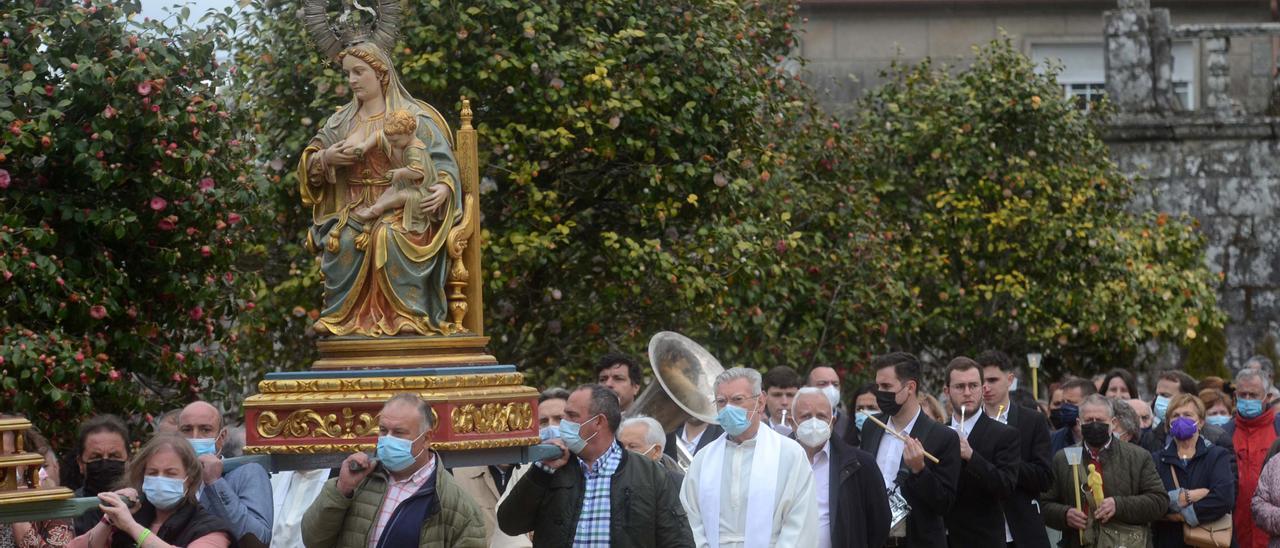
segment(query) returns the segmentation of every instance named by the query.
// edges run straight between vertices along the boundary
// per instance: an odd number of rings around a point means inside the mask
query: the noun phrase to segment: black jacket
[[[833,437],[830,441],[829,493],[828,500],[831,548],[880,548],[888,539],[890,515],[883,478],[873,455]]]
[[[856,427],[856,417],[850,412],[841,411],[835,419],[833,426],[833,437],[838,437],[847,444],[856,447],[860,446],[860,438],[859,433]]]
[[[940,463],[934,464],[926,458],[924,469],[918,474],[913,474],[905,464],[900,469],[896,480],[911,510],[906,522],[906,546],[913,548],[939,548],[947,546],[946,531],[943,516],[949,513],[955,500],[957,486],[961,468],[958,439],[956,433],[920,412],[910,436],[920,440],[925,450],[939,459]],[[875,457],[883,438],[887,435],[880,426],[868,420],[862,432],[862,448]],[[888,417],[883,412],[876,417],[883,421],[888,421]]]
[[[707,445],[718,438],[723,432],[723,428],[716,424],[708,424],[697,444],[695,450],[695,454]],[[667,434],[667,439],[663,453],[678,461],[678,455],[676,451],[676,446],[679,442],[676,435],[683,435],[684,425],[682,424],[673,431]]]
[[[1005,538],[1003,504],[1015,489],[1017,478],[1017,466],[1020,461],[1018,435],[1015,429],[997,421],[980,412],[966,438],[972,450],[970,459],[962,464],[955,504],[945,518],[950,546],[958,548],[1005,547]]]
[[[1040,514],[1038,500],[1041,493],[1049,488],[1053,480],[1048,425],[1043,415],[1032,409],[1012,404],[1007,414],[1007,424],[1018,432],[1020,451],[1020,460],[1017,466],[1017,486],[1004,504],[1005,517],[1017,548],[1049,548],[1050,545],[1043,518]]]
[[[679,487],[672,484],[666,469],[654,461],[624,449],[619,467],[610,480],[611,497],[610,542],[611,547],[690,548],[694,545],[687,515],[679,499]],[[509,486],[510,492],[497,510],[497,521],[501,530],[509,535],[518,535],[532,531],[534,547],[557,547],[572,546],[585,492],[585,479],[577,457],[571,457],[568,463],[551,474],[535,464],[516,484]]]

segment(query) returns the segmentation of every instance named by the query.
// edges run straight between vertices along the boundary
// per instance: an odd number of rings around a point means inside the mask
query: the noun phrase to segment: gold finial
[[[471,109],[470,100],[464,96],[461,99],[462,104],[461,113],[461,129],[472,129],[471,123],[473,114]]]

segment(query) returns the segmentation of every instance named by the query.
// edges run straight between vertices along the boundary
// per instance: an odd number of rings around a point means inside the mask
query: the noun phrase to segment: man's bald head
[[[221,414],[215,407],[208,403],[201,401],[195,401],[183,408],[179,416],[179,433],[189,439],[197,439],[216,438],[219,451],[224,437]]]

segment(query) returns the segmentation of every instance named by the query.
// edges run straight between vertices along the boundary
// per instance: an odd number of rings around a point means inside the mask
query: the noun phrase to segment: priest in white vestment
[[[714,384],[716,406],[720,410],[717,419],[726,432],[695,455],[681,489],[681,501],[687,512],[696,545],[700,547],[757,548],[774,547],[813,547],[818,541],[818,507],[813,476],[805,451],[798,443],[760,425],[765,407],[765,398],[761,388],[761,375],[753,369],[732,368],[719,375]]]

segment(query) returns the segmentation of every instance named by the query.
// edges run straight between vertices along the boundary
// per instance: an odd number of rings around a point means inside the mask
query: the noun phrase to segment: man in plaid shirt
[[[499,527],[510,536],[533,531],[533,546],[589,548],[664,547],[693,547],[687,516],[678,499],[679,488],[660,465],[643,456],[623,449],[615,438],[621,419],[621,408],[617,395],[601,385],[583,385],[574,390],[567,401],[560,428],[561,436],[548,441],[564,449],[559,457],[539,462],[515,484],[497,510]]]

